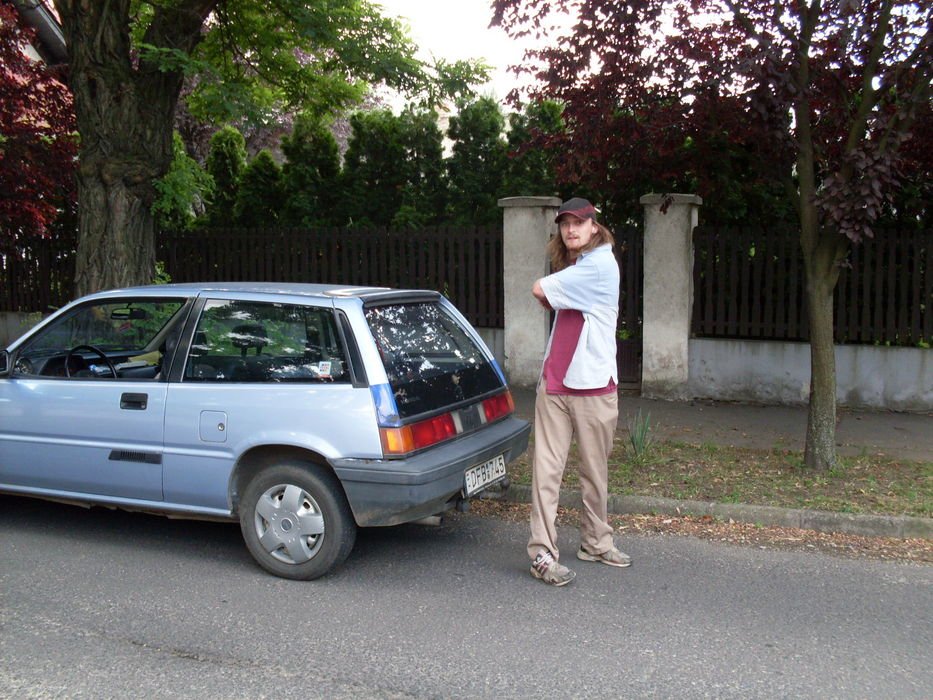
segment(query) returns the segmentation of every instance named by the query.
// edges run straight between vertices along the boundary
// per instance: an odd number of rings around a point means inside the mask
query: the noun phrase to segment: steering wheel
[[[75,346],[69,350],[65,358],[64,365],[65,373],[67,377],[71,377],[70,366],[71,358],[80,351],[91,351],[105,362],[113,378],[118,377],[116,369],[111,360],[106,356],[104,352],[95,346],[86,344]]]

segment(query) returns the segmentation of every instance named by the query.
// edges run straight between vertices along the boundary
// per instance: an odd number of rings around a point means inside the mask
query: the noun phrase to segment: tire
[[[248,484],[244,492],[239,511],[241,530],[247,549],[260,566],[271,573],[284,578],[299,580],[311,580],[327,574],[346,559],[355,544],[356,525],[341,486],[335,476],[317,465],[293,461],[262,470]]]

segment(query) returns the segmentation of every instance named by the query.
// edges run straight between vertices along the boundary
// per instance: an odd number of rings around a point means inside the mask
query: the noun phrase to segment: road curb
[[[617,515],[646,514],[709,516],[719,520],[804,529],[832,533],[840,533],[879,537],[933,539],[933,519],[908,516],[893,516],[796,509],[768,506],[670,499],[666,498],[610,494],[608,500],[608,513]],[[512,484],[506,491],[489,493],[485,497],[521,503],[531,503],[531,488],[527,485]],[[576,508],[582,506],[579,490],[562,489],[559,505]]]

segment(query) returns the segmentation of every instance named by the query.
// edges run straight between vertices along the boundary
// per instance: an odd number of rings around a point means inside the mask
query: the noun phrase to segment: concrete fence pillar
[[[639,199],[644,208],[644,272],[642,337],[643,348],[641,393],[648,398],[677,399],[686,398],[689,376],[689,344],[693,298],[693,255],[692,232],[698,221],[698,211],[703,202],[699,196],[682,194],[648,194]]]
[[[558,197],[510,197],[498,200],[498,205],[503,208],[504,238],[503,244],[504,336],[505,373],[510,383],[521,386],[533,386],[537,381],[543,359],[549,328],[549,314],[531,295],[533,282],[548,273],[548,263],[545,247],[550,235],[558,230],[553,220],[561,203]]]

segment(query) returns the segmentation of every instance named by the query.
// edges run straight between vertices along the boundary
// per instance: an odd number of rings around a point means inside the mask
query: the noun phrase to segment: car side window
[[[13,374],[19,376],[65,377],[83,379],[107,378],[134,379],[156,379],[160,374],[165,353],[165,347],[186,300],[141,298],[97,301],[82,305],[38,331],[15,355]]]
[[[350,381],[344,350],[340,341],[333,312],[329,309],[298,305],[213,299],[207,301],[198,322],[187,357],[184,376],[186,381],[211,382],[345,382]]]

